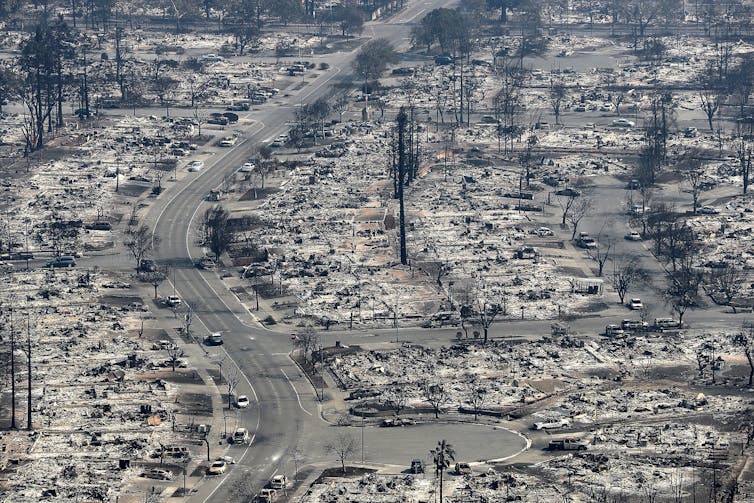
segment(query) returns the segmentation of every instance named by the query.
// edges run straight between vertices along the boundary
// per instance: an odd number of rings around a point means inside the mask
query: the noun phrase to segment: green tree
[[[0,19],[5,20],[9,18],[12,15],[18,12],[25,2],[22,0],[2,0],[0,3]]]
[[[432,456],[434,465],[435,466],[436,476],[439,476],[439,485],[440,503],[443,503],[443,479],[444,471],[449,468],[451,462],[455,460],[455,451],[451,444],[447,443],[444,439],[440,441],[435,449],[430,450],[430,455]]]
[[[311,104],[304,105],[303,112],[311,123],[319,124],[323,139],[325,135],[324,127],[325,129],[325,121],[330,112],[330,106],[325,98],[319,98]]]
[[[259,0],[233,0],[228,6],[228,12],[226,16],[223,20],[223,25],[228,32],[232,33],[238,46],[240,55],[243,55],[245,48],[259,37],[262,26],[261,13],[262,7]]]
[[[364,79],[365,86],[369,81],[379,79],[386,70],[388,65],[397,63],[398,59],[397,54],[392,44],[387,40],[383,38],[378,38],[369,41],[363,46],[357,55],[352,64],[355,73]]]
[[[270,15],[277,16],[282,23],[286,25],[291,21],[302,18],[305,14],[302,3],[296,0],[276,0],[273,2],[269,2],[268,9]]]
[[[493,10],[501,9],[499,21],[504,24],[507,23],[508,19],[507,11],[512,8],[516,6],[519,2],[516,0],[487,0],[487,5],[488,9]]]
[[[459,10],[455,9],[439,8],[431,11],[415,26],[412,32],[414,45],[426,45],[428,54],[433,44],[438,43],[442,52],[454,55],[467,54],[470,49],[470,35],[471,27],[467,16]]]
[[[2,105],[5,100],[11,101],[12,98],[18,94],[21,84],[21,79],[17,72],[13,70],[10,66],[4,64],[0,64],[0,113],[2,110]]]
[[[221,205],[216,205],[206,210],[204,217],[205,239],[205,243],[210,249],[215,256],[216,262],[219,262],[220,257],[229,247],[233,240],[233,233],[228,221],[229,213]]]
[[[334,22],[336,20],[344,38],[355,34],[359,34],[363,31],[364,19],[362,11],[355,7],[346,7],[337,10],[334,14]]]

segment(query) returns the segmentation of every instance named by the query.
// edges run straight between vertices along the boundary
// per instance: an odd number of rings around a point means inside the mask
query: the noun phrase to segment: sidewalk
[[[198,424],[206,424],[208,428],[209,455],[211,460],[227,455],[230,446],[225,439],[226,427],[228,432],[232,432],[237,426],[237,414],[225,415],[225,408],[227,398],[212,377],[218,375],[218,368],[215,362],[208,358],[206,350],[201,344],[201,337],[197,338],[198,344],[186,340],[176,329],[181,326],[181,313],[176,317],[171,309],[162,307],[153,300],[154,290],[151,284],[132,282],[133,291],[147,301],[154,318],[145,320],[145,328],[163,329],[168,335],[184,352],[182,359],[187,361],[189,368],[195,370],[201,380],[201,384],[180,382],[175,384],[181,392],[190,395],[208,395],[211,399],[212,416],[198,416],[189,411],[185,413],[178,412],[175,416],[176,428],[189,425],[194,420]],[[215,484],[204,484],[207,463],[207,445],[202,441],[202,445],[188,444],[191,451],[191,459],[186,468],[185,485],[187,496],[180,497],[184,484],[184,477],[181,473],[175,474],[171,484],[162,491],[162,497],[170,497],[172,501],[188,501],[193,496],[205,494],[209,495]],[[148,347],[148,342],[144,340],[144,345]],[[163,283],[164,291],[168,287]],[[120,501],[128,501],[122,497]],[[165,380],[170,382],[169,376]]]

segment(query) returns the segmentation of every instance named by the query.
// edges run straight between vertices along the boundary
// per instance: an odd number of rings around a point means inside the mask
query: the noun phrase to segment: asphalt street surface
[[[324,445],[339,429],[321,419],[321,406],[314,391],[288,355],[291,349],[290,333],[273,332],[260,326],[214,272],[195,269],[193,260],[204,255],[196,240],[200,217],[210,203],[205,202],[206,193],[221,185],[223,178],[240,167],[259,146],[286,132],[296,107],[328,94],[336,83],[352,80],[350,64],[357,51],[328,54],[306,59],[329,63],[331,71],[321,72],[299,90],[239,115],[251,123],[234,148],[222,151],[205,162],[205,168],[170,186],[152,205],[143,219],[161,239],[155,258],[174,267],[168,288],[172,288],[195,313],[193,328],[198,337],[217,331],[223,332],[224,346],[209,349],[209,358],[227,368],[237,366],[244,376],[235,394],[247,394],[252,400],[250,407],[237,412],[241,425],[248,427],[253,436],[249,446],[231,447],[231,454],[238,462],[226,475],[203,485],[191,501],[230,501],[229,490],[242,476],[256,492],[276,473],[293,474],[294,456],[299,469],[306,464],[327,460],[335,464],[336,460],[324,452]],[[357,438],[364,434],[364,461],[408,465],[412,458],[425,457],[439,439],[447,439],[455,446],[459,460],[468,461],[503,458],[519,452],[526,445],[522,437],[506,430],[470,424],[438,424],[393,428],[349,428]],[[607,176],[594,187],[595,215],[584,219],[581,228],[599,239],[620,244],[617,259],[635,257],[654,279],[633,294],[641,297],[656,317],[669,315],[662,299],[663,269],[643,242],[624,242],[623,237],[629,230],[623,207],[615,202],[625,200],[626,189],[616,180]],[[458,327],[424,329],[400,327],[396,337],[396,330],[333,331],[333,338],[348,344],[402,340],[420,340],[426,344],[446,344],[455,338]],[[402,12],[384,21],[367,23],[363,37],[384,37],[405,48],[409,42],[411,25],[432,9],[452,5],[455,1],[433,0],[410,3]],[[551,321],[522,320],[497,323],[490,328],[491,337],[540,337],[549,332]],[[693,325],[740,325],[741,318],[716,309],[687,312],[686,319]],[[607,321],[598,316],[572,321],[574,332],[598,336]],[[567,116],[568,126],[579,127],[588,122],[607,123],[614,118],[588,114]],[[92,258],[90,266],[100,261],[129,268],[128,255]],[[684,119],[701,126],[704,119],[697,114]],[[689,199],[680,194],[667,194],[680,202]],[[622,307],[612,308],[619,323]],[[567,242],[571,231],[557,231]],[[30,266],[43,265],[44,260],[35,259]],[[633,317],[626,308],[623,318]],[[153,108],[138,113],[155,113]]]
[[[241,116],[254,122],[243,134],[237,146],[219,154],[205,164],[205,169],[169,189],[150,209],[144,221],[150,223],[161,242],[155,259],[174,266],[174,287],[183,300],[196,313],[194,327],[202,333],[222,331],[225,345],[210,349],[212,359],[222,361],[225,368],[236,364],[245,376],[235,393],[251,396],[252,405],[240,413],[240,423],[250,429],[254,438],[248,447],[232,447],[231,453],[239,463],[217,482],[204,485],[192,501],[229,501],[229,489],[241,476],[256,492],[276,473],[292,474],[294,456],[299,465],[325,460],[336,461],[325,453],[324,445],[339,429],[321,419],[319,404],[308,382],[288,356],[291,347],[290,334],[273,332],[260,327],[249,313],[225,287],[215,273],[193,268],[194,259],[204,254],[195,241],[199,219],[207,204],[204,200],[208,192],[221,184],[223,177],[237,169],[261,143],[268,142],[286,131],[296,105],[310,102],[328,93],[336,82],[350,79],[350,63],[357,51],[331,54],[317,59],[329,63],[332,71],[323,73],[286,99],[276,99],[274,105],[261,107]],[[425,456],[438,440],[446,437],[458,439],[457,448],[477,460],[482,453],[492,458],[504,457],[519,451],[524,446],[522,438],[507,431],[467,425],[413,426],[407,429],[369,428],[365,440],[365,453],[372,462],[408,464],[412,458]],[[363,36],[387,38],[401,49],[409,44],[411,23],[431,9],[453,4],[444,0],[433,0],[413,3],[396,15],[382,22],[367,23]]]

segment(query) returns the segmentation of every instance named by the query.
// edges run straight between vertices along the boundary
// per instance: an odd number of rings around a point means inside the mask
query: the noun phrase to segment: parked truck
[[[588,446],[584,442],[576,439],[570,438],[564,438],[566,439],[553,440],[549,442],[548,449],[552,451],[561,451],[582,450],[586,450]]]

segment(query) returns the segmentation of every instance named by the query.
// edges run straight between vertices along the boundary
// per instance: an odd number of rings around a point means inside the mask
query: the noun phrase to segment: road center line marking
[[[280,368],[281,373],[282,372],[286,379],[289,383],[295,394],[300,408],[303,411],[307,414],[311,416],[313,415],[313,414],[306,410],[303,406],[301,402],[299,394],[296,389],[294,385],[290,379],[282,368]]]

